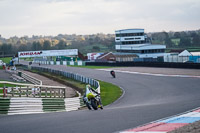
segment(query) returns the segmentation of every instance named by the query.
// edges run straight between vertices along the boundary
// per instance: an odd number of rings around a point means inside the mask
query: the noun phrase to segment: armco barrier
[[[42,85],[42,81],[35,78],[23,72],[19,71],[17,72],[21,72],[21,77],[22,77],[26,80],[34,84],[38,85]]]
[[[166,62],[86,62],[86,65],[104,66],[128,66],[126,67],[133,66],[137,66],[152,67],[158,67],[173,68],[185,68],[200,69],[200,63],[182,63]]]
[[[65,76],[65,77],[73,79],[79,81],[83,83],[89,84],[95,87],[96,89],[97,87],[97,90],[100,94],[100,85],[98,81],[88,77],[86,77],[82,75],[72,73],[58,70],[56,70],[49,68],[39,67],[35,66],[31,66],[31,68],[29,69],[36,70],[46,72],[53,73],[58,75]],[[26,68],[28,67],[26,66],[25,66]]]

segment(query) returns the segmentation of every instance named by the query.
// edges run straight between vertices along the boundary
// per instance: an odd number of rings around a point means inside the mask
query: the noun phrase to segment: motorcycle
[[[93,89],[90,85],[86,85],[86,91],[84,96],[83,99],[84,102],[90,111],[92,108],[95,110],[99,109],[97,108],[103,109],[103,104],[102,106],[100,94]]]
[[[114,79],[116,77],[115,73],[112,69],[110,72],[110,73]]]

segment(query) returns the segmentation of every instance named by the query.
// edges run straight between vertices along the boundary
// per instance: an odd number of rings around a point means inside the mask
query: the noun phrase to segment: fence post
[[[35,87],[33,91],[34,92],[33,95],[34,98],[35,96]]]
[[[45,98],[47,98],[47,88],[45,88]]]
[[[39,96],[41,99],[41,87],[39,87],[40,91],[39,89]]]
[[[64,99],[65,97],[66,92],[65,91],[67,90],[63,89],[64,93],[63,95]]]
[[[54,99],[56,96],[56,90],[54,88]]]
[[[50,99],[52,96],[52,89],[50,89]]]
[[[61,96],[61,92],[59,88],[58,92],[59,90],[58,95],[60,99]]]
[[[12,93],[12,97],[14,97],[14,91],[13,86],[11,89]]]
[[[20,85],[19,92],[20,90],[19,97],[21,97],[21,87]]]
[[[26,95],[28,98],[28,94],[29,86],[27,86]]]
[[[6,95],[6,92],[5,85],[4,83],[3,92],[3,97],[7,96]]]

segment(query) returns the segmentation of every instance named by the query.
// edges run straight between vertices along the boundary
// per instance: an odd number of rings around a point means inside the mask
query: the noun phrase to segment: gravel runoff
[[[197,122],[190,124],[175,130],[168,133],[200,133],[200,121],[197,121]]]

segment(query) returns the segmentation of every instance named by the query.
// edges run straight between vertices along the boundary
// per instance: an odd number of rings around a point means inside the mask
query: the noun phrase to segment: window
[[[142,39],[140,38],[134,38],[137,39]]]
[[[120,37],[120,34],[116,34],[116,37]]]
[[[134,38],[125,38],[125,40],[134,40]]]
[[[134,36],[144,36],[144,33],[122,33],[120,34],[116,34],[116,37],[121,37]]]

